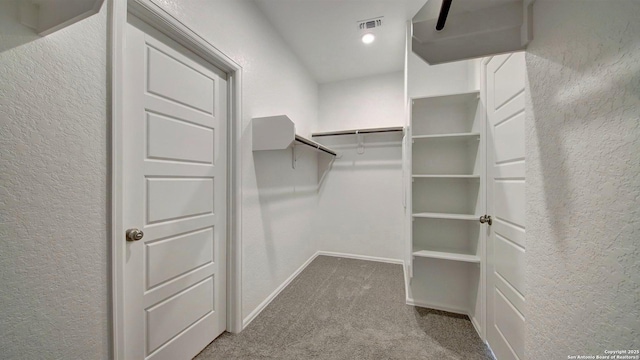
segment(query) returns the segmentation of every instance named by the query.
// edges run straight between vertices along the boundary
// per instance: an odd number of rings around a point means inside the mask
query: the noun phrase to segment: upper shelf
[[[311,147],[321,152],[336,156],[336,152],[329,148],[312,140],[303,137],[295,133],[295,123],[285,115],[255,118],[252,119],[252,143],[253,151],[266,150],[279,150],[286,149],[291,146],[295,141]]]
[[[480,134],[481,133],[474,132],[472,133],[458,133],[440,134],[424,135],[420,135],[412,136],[412,139],[416,140],[421,139],[442,139],[446,138],[451,139],[466,139],[479,138]]]
[[[524,50],[532,38],[532,17],[531,5],[534,0],[464,0],[446,1],[451,5],[447,12],[443,6],[444,0],[429,0],[412,19],[412,51],[431,65],[504,53]]]
[[[22,0],[20,3],[20,23],[36,30],[39,35],[45,36],[63,28],[86,18],[99,12],[104,0]]]
[[[311,137],[335,136],[340,135],[351,135],[366,134],[375,133],[398,132],[403,132],[404,128],[400,126],[396,127],[392,127],[370,128],[365,129],[343,130],[329,132],[325,132],[313,133]]]

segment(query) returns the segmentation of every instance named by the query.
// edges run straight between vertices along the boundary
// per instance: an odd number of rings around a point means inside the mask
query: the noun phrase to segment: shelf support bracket
[[[358,132],[360,131],[356,130],[357,144],[357,153],[361,155],[365,153],[364,135]]]

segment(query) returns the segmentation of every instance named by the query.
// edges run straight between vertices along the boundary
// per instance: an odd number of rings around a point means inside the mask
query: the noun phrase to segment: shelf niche
[[[476,329],[481,329],[481,274],[484,265],[481,228],[478,218],[484,210],[483,192],[484,188],[482,152],[484,129],[483,106],[478,90],[459,93],[411,99],[411,184],[411,239],[410,258],[412,279],[410,284],[414,305],[465,314],[469,316]]]

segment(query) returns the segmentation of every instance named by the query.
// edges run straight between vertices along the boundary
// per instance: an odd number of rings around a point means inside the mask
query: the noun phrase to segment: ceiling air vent
[[[376,18],[365,20],[358,21],[358,26],[359,30],[363,30],[364,31],[373,29],[382,26],[383,22],[383,17],[380,17]]]

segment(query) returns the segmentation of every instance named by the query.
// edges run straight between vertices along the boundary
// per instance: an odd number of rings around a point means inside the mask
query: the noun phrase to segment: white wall
[[[527,159],[527,291],[526,352],[529,359],[565,358],[569,355],[602,355],[605,350],[626,350],[640,347],[640,156],[640,3],[636,1],[537,1],[534,5],[534,39],[528,47],[526,58],[528,78],[526,135]]]
[[[109,132],[107,82],[107,26],[106,7],[98,14],[43,38],[18,22],[18,1],[0,1],[0,288],[0,356],[4,359],[108,359],[110,351],[109,258],[110,242],[108,236],[108,136]]]
[[[404,84],[403,71],[341,81],[321,84],[319,88],[319,122],[317,128],[317,132],[377,127],[403,126],[404,122]]]
[[[398,133],[364,135],[364,154],[358,154],[356,135],[315,138],[333,149],[339,154],[323,181],[320,194],[318,211],[314,224],[319,250],[403,260],[403,227],[402,150],[401,146],[402,132]],[[380,75],[324,84],[320,85],[319,110],[319,131],[326,131],[379,127],[404,126],[404,81],[402,71]]]
[[[316,127],[318,89],[317,84],[252,1],[223,0],[217,1],[202,0],[185,2],[178,2],[171,0],[154,0],[160,5],[243,67],[242,152],[242,180],[243,204],[242,227],[243,255],[243,316],[246,317],[299,267],[315,253],[312,228],[313,215],[317,205],[317,166],[315,154],[307,150],[302,154],[296,170],[291,169],[291,151],[254,152],[251,148],[250,119],[254,117],[286,114],[295,122],[299,133],[306,136]]]

